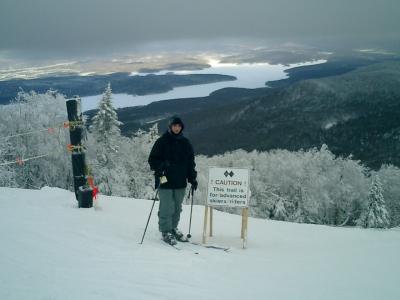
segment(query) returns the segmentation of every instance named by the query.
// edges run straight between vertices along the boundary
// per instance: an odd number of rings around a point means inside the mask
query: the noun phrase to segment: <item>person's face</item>
[[[173,124],[171,127],[172,132],[175,134],[179,134],[181,132],[182,128],[183,127],[179,124]]]

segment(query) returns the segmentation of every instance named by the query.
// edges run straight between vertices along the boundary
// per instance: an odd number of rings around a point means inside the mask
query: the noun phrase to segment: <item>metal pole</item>
[[[159,190],[159,189],[158,187],[153,201],[153,202],[150,212],[145,228],[140,244],[143,244],[144,239],[148,226],[152,213],[155,203],[156,202]]]
[[[187,238],[191,238],[191,232],[190,234],[191,230],[192,214],[193,206],[194,190],[192,187],[191,189],[192,196],[191,201],[191,206],[190,215],[189,230],[187,236]]]

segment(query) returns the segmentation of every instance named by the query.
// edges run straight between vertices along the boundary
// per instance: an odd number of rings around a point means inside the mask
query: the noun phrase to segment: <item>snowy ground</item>
[[[213,243],[232,247],[229,253],[196,246],[186,246],[180,251],[162,243],[157,228],[156,212],[154,214],[143,246],[139,244],[152,201],[100,196],[96,209],[79,209],[72,193],[60,189],[46,188],[39,191],[4,188],[0,188],[0,299],[191,299],[385,299],[400,299],[400,288],[398,282],[400,271],[400,230],[371,230],[295,224],[254,219],[249,219],[249,237],[248,250],[241,249],[240,230],[241,218],[237,216],[216,212],[214,216],[214,234]],[[194,207],[192,234],[194,240],[199,241],[201,236],[204,207]],[[187,230],[188,226],[190,206],[186,205],[182,217],[182,229]]]

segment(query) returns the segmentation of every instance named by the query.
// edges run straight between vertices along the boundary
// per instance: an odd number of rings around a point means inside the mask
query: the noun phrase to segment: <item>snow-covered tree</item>
[[[280,220],[284,221],[287,220],[288,216],[288,214],[286,210],[285,203],[286,202],[284,198],[280,197],[279,197],[275,205],[273,212],[273,218],[276,220]]]
[[[400,179],[400,169],[392,165],[383,165],[377,173],[378,174],[383,186],[383,194],[385,201],[389,214],[391,221],[391,227],[400,226],[400,183],[399,185]]]
[[[88,134],[88,150],[89,162],[93,167],[92,172],[99,187],[101,193],[129,197],[150,199],[154,195],[153,182],[153,176],[148,165],[147,161],[151,148],[158,137],[157,128],[157,123],[147,132],[140,130],[136,132],[134,136],[130,138],[121,136],[118,139],[118,152],[113,153],[108,160],[109,164],[103,165],[104,161],[99,157],[97,149],[102,146],[95,139],[93,134]]]
[[[97,176],[100,191],[107,195],[112,195],[112,185],[111,183],[120,172],[120,167],[117,162],[118,160],[117,153],[121,142],[121,138],[119,126],[122,124],[119,120],[115,109],[112,102],[112,93],[111,86],[109,83],[103,94],[98,107],[98,111],[92,119],[92,123],[90,129],[93,135],[94,142],[90,146],[95,148],[96,156],[96,161],[93,167]]]
[[[41,94],[33,92],[27,93],[20,91],[16,99],[11,104],[3,106],[0,112],[1,133],[5,138],[2,143],[2,161],[12,161],[45,155],[44,158],[33,159],[20,164],[12,164],[7,167],[10,178],[2,178],[1,182],[8,182],[13,181],[15,186],[26,188],[40,188],[45,185],[66,188],[71,186],[71,175],[72,171],[70,157],[66,150],[66,146],[69,142],[68,131],[63,128],[63,124],[67,119],[65,100],[64,96],[52,91]],[[3,173],[5,168],[1,167]]]
[[[381,227],[396,226],[400,225],[400,189],[398,183],[400,179],[400,169],[394,166],[384,166],[377,172],[383,184],[373,183],[368,197],[371,172],[359,162],[348,157],[336,157],[325,145],[318,149],[311,149],[304,151],[273,150],[268,152],[238,150],[210,157],[200,155],[196,156],[199,187],[195,194],[195,203],[203,204],[206,198],[208,166],[250,168],[251,182],[250,215],[257,217],[299,222],[338,225],[354,225],[356,220],[363,221],[370,227]],[[20,92],[14,103],[2,107],[0,111],[0,129],[2,141],[0,148],[0,163],[45,154],[45,158],[30,160],[22,164],[13,164],[0,166],[0,185],[27,188],[40,188],[46,185],[72,189],[72,171],[70,154],[65,147],[69,142],[69,133],[62,126],[66,118],[65,97],[50,90],[43,94]],[[112,96],[111,87],[107,86],[86,142],[88,163],[102,194],[150,199],[154,194],[154,179],[147,162],[151,148],[158,137],[157,123],[147,132],[139,131],[132,137],[121,136],[119,128],[120,123],[111,101]],[[240,209],[223,208],[232,213],[241,213]]]
[[[120,136],[120,131],[119,126],[123,124],[118,120],[117,114],[112,102],[112,91],[110,83],[109,83],[106,88],[99,103],[98,110],[94,117],[91,119],[92,124],[90,127],[91,130],[97,143],[103,147],[104,151],[98,152],[102,155],[98,158],[107,162],[108,157],[107,156],[108,153],[116,153],[118,150],[118,139]]]
[[[367,210],[362,218],[361,223],[364,227],[369,228],[387,228],[390,226],[390,222],[388,212],[384,201],[382,185],[377,174],[373,179],[369,193],[368,198],[368,205]]]
[[[122,157],[124,157],[125,165],[127,176],[127,185],[130,197],[151,199],[154,195],[154,181],[153,174],[150,170],[148,163],[148,157],[153,145],[158,138],[158,127],[157,123],[150,128],[149,132],[138,131],[132,139],[130,139],[121,147]]]
[[[285,209],[286,220],[297,222],[303,222],[338,225],[346,224],[351,225],[360,217],[362,203],[368,194],[368,181],[365,176],[366,168],[357,161],[346,158],[335,157],[325,145],[319,149],[311,149],[307,151],[299,151],[295,152],[284,150],[276,150],[265,152],[238,150],[211,157],[196,156],[199,174],[199,190],[195,195],[195,202],[204,203],[207,180],[208,166],[226,166],[250,168],[251,172],[251,187],[250,212],[252,216],[275,219],[278,196],[282,198],[279,207]],[[227,211],[235,213],[235,209],[226,209]]]

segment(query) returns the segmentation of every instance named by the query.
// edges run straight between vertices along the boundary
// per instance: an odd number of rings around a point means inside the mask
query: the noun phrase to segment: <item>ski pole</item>
[[[140,244],[143,244],[143,242],[148,226],[152,213],[157,197],[158,196],[159,188],[157,188],[155,196],[153,202],[150,212],[145,228]]]
[[[187,238],[191,238],[191,224],[192,218],[193,202],[194,194],[194,190],[195,189],[191,188],[191,197],[192,195],[191,204],[190,217],[189,228],[188,235],[187,233]],[[190,197],[190,193],[189,191],[189,195]]]

